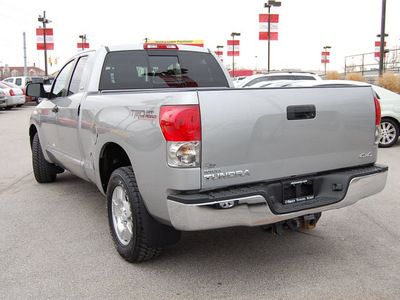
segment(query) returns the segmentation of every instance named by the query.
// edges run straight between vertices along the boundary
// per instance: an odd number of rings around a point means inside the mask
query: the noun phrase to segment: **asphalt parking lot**
[[[185,233],[178,244],[166,248],[162,256],[155,260],[139,264],[129,264],[120,257],[114,248],[109,232],[106,211],[105,199],[95,186],[73,176],[67,172],[58,176],[57,182],[50,184],[38,184],[32,175],[28,130],[29,116],[34,106],[29,104],[17,109],[0,110],[0,290],[0,299],[251,299],[398,299],[400,294],[400,191],[398,180],[400,174],[400,141],[392,148],[380,149],[378,162],[389,165],[389,176],[387,186],[383,192],[344,209],[324,213],[316,228],[305,233],[287,232],[281,236],[274,236],[257,228],[237,228]]]

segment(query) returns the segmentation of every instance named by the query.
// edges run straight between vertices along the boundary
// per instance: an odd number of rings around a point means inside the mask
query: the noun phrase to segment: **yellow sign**
[[[159,40],[156,40],[152,41],[148,41],[148,43],[162,43],[175,44],[179,44],[195,46],[204,47],[204,40],[163,40],[165,41]]]

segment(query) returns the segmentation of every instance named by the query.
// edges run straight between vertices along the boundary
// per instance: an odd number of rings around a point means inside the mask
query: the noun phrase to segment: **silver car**
[[[24,92],[21,88],[11,83],[5,82],[0,82],[0,90],[5,94],[7,98],[6,103],[6,108],[10,109],[11,108],[15,106],[20,107],[24,104],[25,104],[26,100]]]

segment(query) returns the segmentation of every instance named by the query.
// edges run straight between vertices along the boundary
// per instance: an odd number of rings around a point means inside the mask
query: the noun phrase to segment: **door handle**
[[[287,106],[287,119],[290,120],[301,120],[314,119],[316,116],[316,109],[315,105],[295,105],[291,106]]]
[[[53,107],[52,110],[53,113],[58,113],[59,109],[57,105]]]

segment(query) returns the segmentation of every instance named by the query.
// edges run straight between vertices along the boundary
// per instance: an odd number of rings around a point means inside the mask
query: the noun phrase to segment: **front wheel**
[[[390,147],[398,140],[399,134],[399,127],[396,122],[390,119],[383,118],[380,125],[381,135],[379,143],[379,147],[385,148]]]
[[[51,163],[47,162],[43,154],[38,134],[37,132],[34,136],[32,143],[32,158],[33,170],[36,181],[40,183],[48,183],[56,181],[56,175],[64,170]]]
[[[146,213],[142,198],[139,192],[134,173],[132,167],[121,167],[114,171],[110,178],[107,190],[107,205],[110,230],[114,243],[119,254],[126,260],[130,262],[139,262],[157,257],[161,254],[162,247],[151,247],[146,240],[143,216]]]

